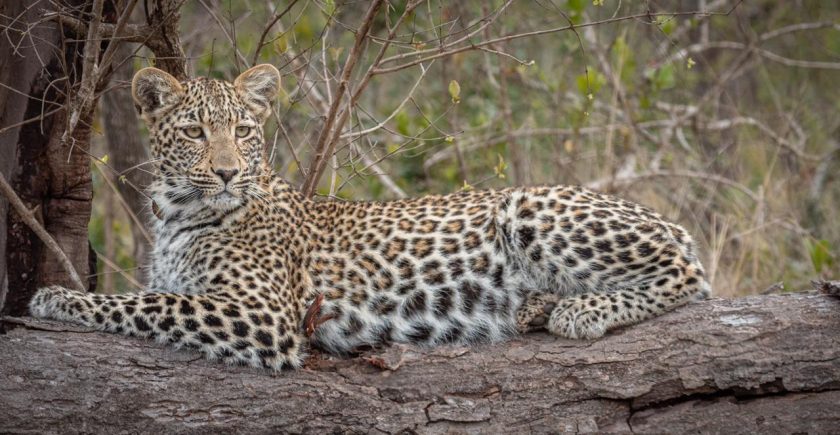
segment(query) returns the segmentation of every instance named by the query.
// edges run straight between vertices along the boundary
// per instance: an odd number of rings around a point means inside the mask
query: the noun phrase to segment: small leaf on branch
[[[448,89],[450,95],[453,103],[457,105],[460,101],[460,95],[461,89],[459,84],[456,80],[452,80],[449,84]]]
[[[337,47],[339,48],[334,47],[330,47],[329,50],[332,60],[337,63],[343,50],[343,47]]]
[[[288,42],[285,33],[277,38],[274,42],[273,47],[277,54],[283,54],[287,51],[288,47]]]
[[[498,154],[498,163],[494,169],[495,175],[500,179],[504,179],[506,178],[505,171],[508,167],[507,164],[501,154]]]

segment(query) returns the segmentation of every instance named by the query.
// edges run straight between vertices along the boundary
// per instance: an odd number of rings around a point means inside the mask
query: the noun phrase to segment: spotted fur
[[[58,286],[41,289],[29,305],[34,315],[78,322],[107,331],[145,337],[197,348],[211,358],[274,369],[301,366],[306,339],[300,327],[309,303],[318,297],[321,322],[310,338],[310,345],[341,355],[363,346],[400,342],[427,345],[497,341],[516,333],[542,328],[560,336],[578,339],[596,338],[616,327],[637,323],[710,293],[691,238],[684,229],[642,206],[577,187],[563,186],[476,191],[380,203],[309,200],[272,172],[265,160],[262,126],[279,85],[279,72],[264,64],[243,73],[233,84],[201,78],[181,83],[162,71],[148,68],[137,73],[133,83],[135,99],[149,130],[158,174],[150,192],[162,215],[156,222],[151,285],[147,293],[110,296],[78,293]]]

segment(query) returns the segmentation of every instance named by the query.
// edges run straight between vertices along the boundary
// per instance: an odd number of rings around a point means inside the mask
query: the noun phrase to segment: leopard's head
[[[141,117],[148,126],[152,158],[157,170],[157,176],[151,190],[155,203],[164,210],[168,209],[200,206],[222,211],[232,210],[264,194],[260,187],[260,179],[268,172],[263,135],[263,125],[271,112],[271,103],[279,93],[280,74],[274,66],[263,64],[245,71],[232,83],[215,79],[201,78],[180,82],[168,73],[154,68],[144,68],[136,73],[132,82],[132,94]]]

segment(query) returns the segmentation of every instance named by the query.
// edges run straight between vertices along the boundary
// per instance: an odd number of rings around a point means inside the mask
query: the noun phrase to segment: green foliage
[[[814,269],[817,274],[820,274],[824,271],[834,266],[834,258],[831,254],[830,246],[828,240],[808,240],[807,242],[809,255]]]
[[[578,75],[575,80],[580,93],[586,96],[597,94],[606,83],[607,79],[604,75],[596,71],[590,67],[585,74]]]
[[[460,97],[461,89],[459,83],[455,80],[451,80],[448,87],[448,91],[451,98],[453,104],[458,104],[460,101]]]

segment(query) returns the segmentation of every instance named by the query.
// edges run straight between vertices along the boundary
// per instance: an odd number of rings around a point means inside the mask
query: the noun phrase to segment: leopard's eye
[[[241,138],[247,137],[251,132],[252,128],[249,126],[238,126],[235,131],[236,137]]]
[[[191,126],[183,129],[184,134],[188,137],[194,139],[199,139],[203,137],[204,133],[202,128],[198,126]]]

